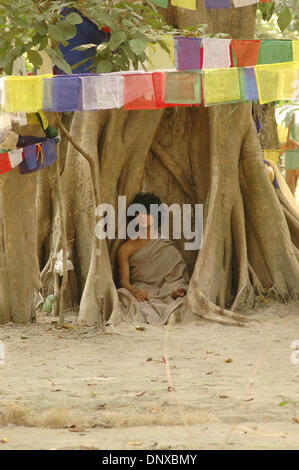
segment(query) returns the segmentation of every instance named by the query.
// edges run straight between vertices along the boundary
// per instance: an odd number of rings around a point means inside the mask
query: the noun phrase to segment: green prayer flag
[[[201,102],[201,76],[199,71],[193,72],[170,72],[166,73],[165,94],[165,103],[180,104],[196,104]]]
[[[299,149],[295,150],[286,150],[285,153],[285,169],[299,169]]]
[[[157,6],[164,8],[167,8],[168,6],[168,0],[150,0],[151,2]]]
[[[268,64],[285,62],[289,62],[293,60],[293,53],[292,40],[277,40],[279,39],[271,40],[266,39],[261,41],[259,51],[258,60],[257,64]]]

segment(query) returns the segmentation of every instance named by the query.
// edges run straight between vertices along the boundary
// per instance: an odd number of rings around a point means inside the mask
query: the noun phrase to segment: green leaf
[[[107,60],[102,60],[104,61],[100,61],[97,65],[96,72],[99,73],[109,73],[112,71],[113,67],[111,62]]]
[[[66,73],[68,74],[72,74],[72,69],[70,65],[62,58],[61,58],[56,50],[50,49],[46,49],[46,51],[49,56],[52,60],[52,61],[55,65]],[[59,51],[60,53],[62,52],[60,51]]]
[[[76,26],[69,24],[64,21],[65,22],[62,22],[58,23],[58,28],[60,31],[62,35],[62,38],[60,39],[67,40],[73,38],[75,35],[76,37],[77,31]]]
[[[42,65],[43,61],[41,56],[40,55],[37,51],[30,49],[27,53],[28,60],[37,68]]]
[[[132,51],[137,55],[141,55],[145,50],[147,45],[147,43],[145,40],[141,39],[133,39],[129,41],[130,49],[131,47]]]
[[[109,43],[110,49],[112,50],[116,49],[119,45],[125,41],[127,37],[125,32],[121,31],[120,31],[111,35]]]
[[[65,18],[65,22],[66,20],[69,24],[74,25],[82,23],[83,19],[82,18],[80,15],[74,12],[70,12]]]
[[[58,296],[53,294],[47,296],[47,300],[52,303],[54,303],[58,298]]]
[[[286,29],[289,24],[290,24],[292,17],[291,13],[288,7],[286,7],[279,15],[277,22],[279,27],[282,32]]]

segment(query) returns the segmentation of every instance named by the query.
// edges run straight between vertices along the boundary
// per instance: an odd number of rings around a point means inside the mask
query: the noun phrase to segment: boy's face
[[[141,227],[147,228],[151,226],[154,222],[153,216],[150,214],[138,213],[136,217],[136,221],[139,225]]]

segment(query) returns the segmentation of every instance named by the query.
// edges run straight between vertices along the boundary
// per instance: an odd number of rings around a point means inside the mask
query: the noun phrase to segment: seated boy
[[[180,253],[170,239],[162,239],[158,232],[161,221],[160,216],[157,221],[150,212],[150,204],[161,205],[160,199],[152,193],[138,193],[131,204],[142,204],[147,212],[137,213],[135,221],[139,228],[143,229],[146,238],[141,238],[138,232],[134,238],[130,238],[118,249],[118,258],[120,285],[121,287],[118,291],[122,310],[127,317],[133,315],[143,322],[159,325],[166,323],[173,312],[181,308],[185,301],[184,297],[187,290],[189,278],[186,265]],[[151,227],[157,238],[150,238]]]

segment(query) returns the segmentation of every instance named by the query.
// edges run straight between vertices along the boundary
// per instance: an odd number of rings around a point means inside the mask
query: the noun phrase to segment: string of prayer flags
[[[231,39],[207,38],[202,38],[203,48],[203,62],[202,69],[228,68],[231,66],[230,43]]]
[[[178,70],[199,70],[201,67],[201,38],[178,37],[174,37],[174,48],[175,68]]]
[[[230,0],[204,0],[205,6],[208,9],[229,9],[230,7]]]
[[[203,81],[204,101],[206,105],[211,105],[215,104],[228,103],[236,102],[241,100],[241,94],[239,82],[239,78],[238,69],[234,68],[228,69],[219,69],[205,70],[203,73]]]
[[[244,67],[253,66],[257,64],[258,56],[259,54],[260,40],[238,40],[234,39],[231,40],[232,48],[235,54],[237,62],[236,65],[238,67]]]
[[[299,62],[290,62],[279,64],[258,65],[254,67],[257,81],[259,100],[260,104],[281,100],[294,100],[299,94],[299,82],[298,78]]]
[[[195,104],[201,102],[201,79],[200,72],[166,72],[165,99],[165,103],[190,104]]]
[[[292,40],[281,40],[275,39],[277,40],[261,40],[260,45],[258,59],[257,64],[269,64],[281,62],[288,62],[293,60],[293,55]]]
[[[106,75],[92,76],[81,76],[82,90],[82,109],[86,110],[109,109],[122,107],[124,103],[124,76],[113,74]]]
[[[188,9],[192,10],[196,10],[196,0],[171,0],[171,4],[174,6]]]
[[[174,41],[172,36],[163,36],[163,41],[169,49],[169,53],[161,47],[159,43],[148,43],[148,62],[149,60],[148,68],[149,70],[164,69],[174,69]]]
[[[7,76],[5,82],[5,98],[4,111],[10,112],[14,113],[20,111],[27,113],[34,112],[39,109],[42,109],[43,101],[43,79],[48,76]]]
[[[246,100],[250,101],[254,100],[258,100],[259,97],[258,92],[257,85],[254,68],[248,68],[240,68],[239,71],[240,88],[242,100]]]
[[[258,0],[233,0],[234,6],[235,8],[248,6],[254,4],[256,4],[260,1]]]

